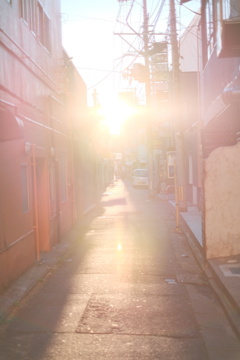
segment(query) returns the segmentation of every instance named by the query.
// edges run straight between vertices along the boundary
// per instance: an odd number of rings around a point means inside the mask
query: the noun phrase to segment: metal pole
[[[174,163],[174,183],[175,199],[175,216],[176,228],[176,232],[178,232],[180,231],[179,226],[179,198],[177,182],[176,177],[176,160]]]
[[[176,158],[176,186],[177,194],[174,194],[178,197],[179,203],[179,211],[187,211],[186,190],[186,180],[185,165],[184,146],[182,130],[182,115],[180,97],[180,81],[179,58],[179,54],[177,36],[176,22],[175,5],[175,0],[170,0],[170,19],[171,35],[172,57],[173,91],[173,100],[172,109],[174,109],[172,113],[173,119],[173,127],[175,134]]]
[[[143,0],[143,16],[144,20],[143,25],[143,31],[144,53],[144,58],[147,76],[145,83],[146,108],[147,124],[147,132],[148,154],[148,160],[149,180],[149,197],[154,197],[154,171],[153,158],[152,129],[151,108],[151,89],[150,80],[149,57],[149,22],[147,10],[147,0]]]
[[[146,0],[143,0],[143,15],[144,19],[143,28],[143,32],[144,52],[144,56],[145,64],[147,71],[147,77],[145,85],[146,97],[146,105],[149,106],[150,104],[150,97],[151,93],[150,88],[149,67],[149,57],[148,53],[149,47],[149,40],[148,31],[149,27],[147,9],[147,4]]]

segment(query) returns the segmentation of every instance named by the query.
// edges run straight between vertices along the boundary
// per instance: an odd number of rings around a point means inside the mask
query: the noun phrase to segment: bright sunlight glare
[[[122,250],[122,246],[121,243],[118,243],[118,248],[117,246],[119,252],[120,251]]]
[[[115,135],[119,135],[125,122],[134,114],[134,108],[124,102],[119,100],[116,100],[112,102],[110,101],[104,105],[102,105],[102,107],[100,111],[102,116],[103,116],[105,124],[106,124],[109,130],[110,134]]]

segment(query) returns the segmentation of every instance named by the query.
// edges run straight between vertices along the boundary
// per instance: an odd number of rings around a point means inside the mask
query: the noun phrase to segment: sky
[[[125,1],[111,0],[61,0],[62,26],[62,39],[64,47],[86,84],[88,93],[88,107],[93,105],[92,95],[95,88],[98,95],[99,102],[103,104],[110,101],[114,97],[121,91],[132,89],[137,92],[138,98],[144,97],[143,84],[136,84],[136,82],[128,79],[124,79],[122,75],[125,70],[129,66],[135,61],[142,63],[144,59],[139,53],[143,46],[142,35],[143,15],[142,0],[129,0]],[[154,34],[149,41],[170,41],[168,24],[169,12],[169,0],[164,1],[160,0],[147,0],[147,10],[149,17],[149,29]],[[194,11],[198,11],[200,4],[200,0],[193,0],[182,6],[178,6],[176,0],[176,14],[178,27],[178,31],[182,32],[194,15]],[[156,35],[162,33],[166,35]],[[160,7],[162,9],[159,15]]]

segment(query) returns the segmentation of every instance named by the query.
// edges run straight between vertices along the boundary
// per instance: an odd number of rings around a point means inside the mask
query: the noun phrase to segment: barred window
[[[31,31],[36,35],[40,43],[51,53],[51,22],[45,11],[41,3],[36,0],[20,0],[20,7],[21,17],[28,26]]]
[[[30,14],[29,25],[31,30],[35,35],[37,32],[37,27],[36,10],[36,1],[34,0],[30,0],[29,5],[29,16]]]
[[[51,23],[49,18],[45,12],[41,4],[38,2],[37,10],[38,26],[38,38],[42,45],[49,51],[51,51]]]
[[[25,21],[28,25],[29,23],[30,16],[29,11],[29,0],[21,0],[20,7],[21,5],[21,16]]]

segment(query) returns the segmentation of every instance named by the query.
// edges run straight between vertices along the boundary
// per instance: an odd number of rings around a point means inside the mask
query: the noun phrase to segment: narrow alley
[[[0,352],[0,360],[88,360],[92,359],[117,360],[129,359],[148,360],[158,359],[167,360],[236,360],[240,358],[240,344],[229,324],[219,303],[207,280],[198,265],[182,233],[175,232],[175,220],[174,215],[168,203],[157,198],[148,199],[148,190],[143,188],[135,189],[128,181],[116,180],[103,195],[99,211],[88,225],[84,234],[78,235],[72,246],[57,264],[50,268],[48,274],[29,294],[8,317],[1,327]]]

